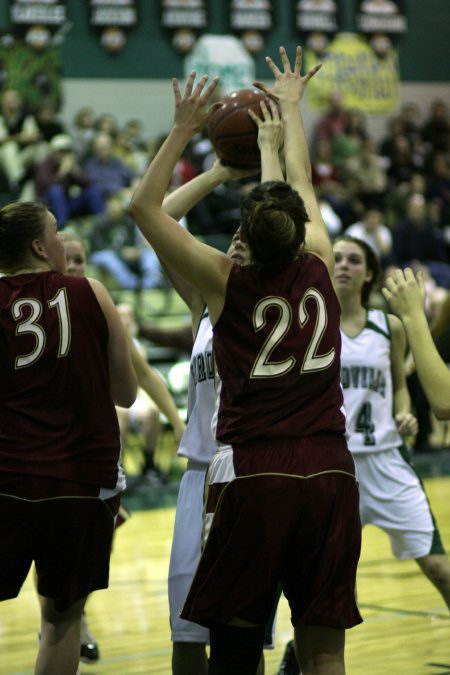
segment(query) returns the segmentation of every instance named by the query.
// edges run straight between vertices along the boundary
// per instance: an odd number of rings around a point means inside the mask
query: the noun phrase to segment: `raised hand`
[[[179,83],[177,79],[173,78],[172,83],[175,101],[174,127],[181,128],[188,130],[193,134],[203,129],[207,123],[211,115],[221,104],[220,102],[208,107],[209,100],[217,86],[219,78],[215,76],[210,84],[206,86],[208,76],[204,74],[194,88],[194,81],[196,76],[196,72],[192,71],[186,81],[184,92],[185,93],[181,94]]]
[[[264,145],[269,145],[279,152],[284,140],[283,127],[278,106],[271,100],[268,107],[264,101],[259,102],[262,114],[262,119],[249,108],[248,113],[258,127],[258,144],[260,148]]]
[[[279,50],[283,67],[282,72],[268,55],[265,60],[276,79],[274,85],[270,87],[258,81],[253,82],[254,86],[263,91],[271,98],[280,102],[289,101],[297,101],[301,100],[308,82],[320,69],[323,64],[317,64],[302,77],[300,73],[302,64],[302,51],[301,47],[297,46],[296,51],[296,56],[293,71],[285,49],[282,45]]]
[[[423,313],[425,297],[425,290],[423,277],[421,271],[415,276],[411,267],[404,270],[398,269],[391,276],[386,279],[385,286],[382,290],[382,294],[389,303],[391,308],[402,320]]]

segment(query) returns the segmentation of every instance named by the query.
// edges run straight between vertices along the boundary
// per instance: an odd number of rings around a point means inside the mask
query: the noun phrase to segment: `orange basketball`
[[[257,142],[258,127],[248,114],[248,109],[252,109],[255,114],[262,118],[260,102],[264,100],[269,107],[269,97],[259,90],[251,88],[234,91],[222,99],[223,105],[212,114],[208,126],[208,134],[217,155],[224,165],[245,169],[256,168],[260,166],[260,153]]]

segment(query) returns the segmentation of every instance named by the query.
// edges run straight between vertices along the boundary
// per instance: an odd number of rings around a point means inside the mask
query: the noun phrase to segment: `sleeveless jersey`
[[[111,489],[116,488],[119,476],[120,437],[116,413],[110,391],[107,351],[108,329],[102,310],[86,278],[51,272],[6,276],[0,279],[0,471],[79,482]]]
[[[386,314],[382,310],[370,309],[367,314],[366,325],[356,337],[349,337],[342,331],[341,374],[348,434],[348,446],[353,453],[372,453],[397,448],[402,445],[402,440],[397,431],[393,413],[393,393],[390,356],[391,340],[390,328]]]
[[[340,382],[340,307],[325,264],[316,256],[306,253],[280,273],[266,277],[261,276],[254,266],[233,266],[229,277],[223,311],[214,328],[213,344],[217,367],[221,381],[220,404],[217,427],[217,438],[220,442],[234,444],[263,439],[294,439],[318,435],[343,435],[345,431],[345,420],[342,409],[343,400]]]
[[[211,420],[214,412],[215,402],[215,371],[212,347],[212,328],[207,310],[205,311],[200,321],[193,347],[191,357],[188,390],[188,422],[178,450],[179,455],[197,462],[208,463],[217,448],[211,429]]]

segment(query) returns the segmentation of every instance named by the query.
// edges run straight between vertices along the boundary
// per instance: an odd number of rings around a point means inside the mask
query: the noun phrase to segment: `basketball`
[[[264,100],[268,107],[270,103],[268,96],[257,89],[250,88],[234,91],[222,99],[223,105],[212,114],[208,126],[208,134],[216,154],[221,161],[225,165],[243,169],[252,169],[260,166],[260,153],[257,142],[258,128],[247,112],[249,108],[262,119],[260,102]]]

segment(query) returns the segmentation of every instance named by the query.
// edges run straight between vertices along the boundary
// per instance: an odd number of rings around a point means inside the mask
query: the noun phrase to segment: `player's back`
[[[0,379],[0,462],[3,471],[39,475],[111,487],[116,484],[120,445],[116,414],[110,392],[107,350],[108,330],[104,315],[87,279],[51,272],[5,276],[0,279],[0,346],[2,375]]]
[[[217,438],[223,443],[236,443],[259,439],[278,438],[298,438],[320,434],[342,435],[345,430],[340,382],[340,307],[325,265],[317,256],[306,254],[279,273],[266,277],[259,274],[254,266],[242,267],[234,266],[230,275],[224,309],[214,328],[214,342],[215,358],[222,383]]]

